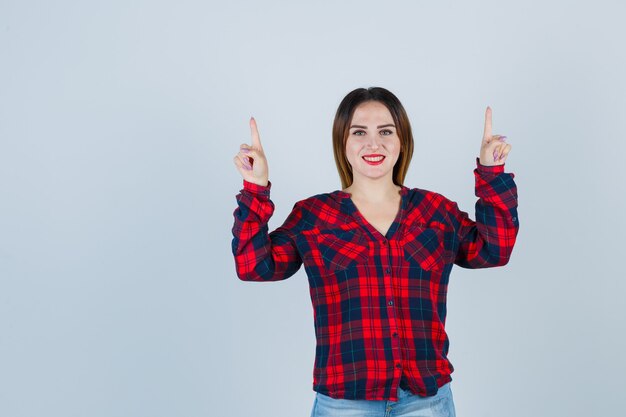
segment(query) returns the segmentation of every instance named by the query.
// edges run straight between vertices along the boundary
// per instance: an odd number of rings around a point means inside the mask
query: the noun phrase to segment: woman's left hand
[[[482,141],[480,152],[480,164],[486,166],[503,165],[511,149],[511,145],[505,142],[506,136],[496,135],[492,135],[492,109],[489,107],[486,108],[484,134]]]

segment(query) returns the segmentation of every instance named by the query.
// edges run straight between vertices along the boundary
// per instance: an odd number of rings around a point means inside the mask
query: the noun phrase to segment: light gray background
[[[626,211],[623,162],[626,100],[623,2],[516,1],[428,2],[424,1],[228,2],[192,1],[1,1],[0,6],[0,415],[8,417],[63,416],[308,416],[313,403],[312,378],[315,338],[307,278],[303,269],[287,281],[261,284],[238,281],[231,252],[233,213],[242,182],[232,160],[242,142],[249,142],[248,117],[256,116],[269,163],[276,211],[270,222],[271,231],[282,223],[297,200],[341,188],[332,157],[330,129],[340,99],[355,87],[382,86],[396,93],[409,112],[417,146],[405,185],[439,191],[474,216],[474,166],[480,143],[486,105],[493,107],[494,133],[505,134],[513,146],[506,165],[518,184],[520,232],[511,262],[506,267],[486,270],[453,269],[449,297],[450,357],[456,369],[452,385],[458,416],[575,416],[618,415],[624,386],[624,217]]]

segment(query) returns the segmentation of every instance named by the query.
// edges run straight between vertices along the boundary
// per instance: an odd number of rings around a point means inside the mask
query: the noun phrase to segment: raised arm
[[[509,261],[516,239],[519,228],[517,209],[518,204],[517,189],[514,179],[514,173],[504,173],[504,164],[512,146],[504,141],[505,136],[492,135],[492,113],[491,108],[487,107],[485,118],[485,127],[483,139],[481,145],[480,158],[476,158],[475,181],[475,195],[480,198],[475,205],[476,221],[471,220],[466,212],[460,211],[456,203],[452,202],[449,211],[455,219],[457,224],[457,236],[460,241],[456,255],[455,264],[465,268],[485,268],[505,265]]]
[[[268,165],[264,154],[255,120],[251,118],[250,123],[252,138],[252,146],[243,143],[234,161],[243,177],[243,188],[236,197],[238,206],[233,213],[234,217],[232,247],[237,275],[243,281],[274,281],[286,279],[297,272],[302,263],[295,241],[294,230],[302,216],[302,211],[297,203],[284,224],[269,234],[268,222],[274,211],[274,205],[270,198],[271,183],[268,179]]]

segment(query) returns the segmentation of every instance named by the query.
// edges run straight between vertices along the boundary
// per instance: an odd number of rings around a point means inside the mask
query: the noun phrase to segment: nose
[[[379,142],[380,138],[376,135],[369,135],[367,142],[368,147],[372,149],[378,149],[379,146]]]

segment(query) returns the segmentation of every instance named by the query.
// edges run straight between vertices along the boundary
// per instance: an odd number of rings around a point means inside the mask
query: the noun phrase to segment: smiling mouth
[[[378,156],[364,156],[362,157],[368,164],[373,165],[377,165],[381,163],[382,163],[385,158],[385,156],[380,155]]]

